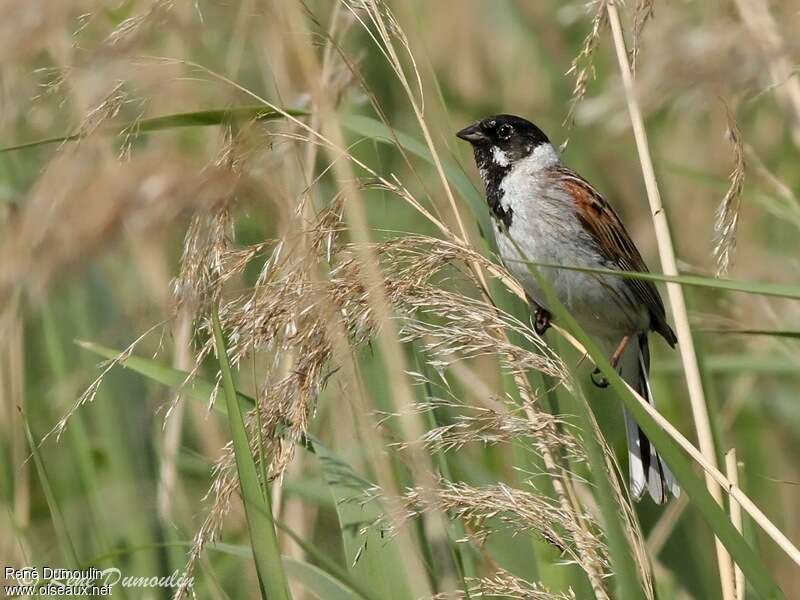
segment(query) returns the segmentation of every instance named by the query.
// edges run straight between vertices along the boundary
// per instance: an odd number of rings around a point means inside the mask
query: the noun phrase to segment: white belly
[[[612,268],[591,245],[574,214],[536,214],[529,211],[516,211],[508,232],[496,229],[499,252],[505,265],[522,285],[531,300],[544,308],[549,308],[546,296],[529,269],[528,262],[592,268]],[[588,333],[604,339],[621,339],[623,335],[647,330],[649,323],[648,310],[635,300],[629,287],[622,278],[563,269],[539,267],[539,274],[549,282],[558,298]]]

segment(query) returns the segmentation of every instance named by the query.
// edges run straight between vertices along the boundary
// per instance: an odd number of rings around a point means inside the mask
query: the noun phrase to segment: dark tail
[[[670,495],[679,496],[680,489],[671,472],[651,444],[630,413],[625,409],[624,413],[627,436],[629,464],[630,490],[633,499],[639,501],[646,488],[654,501],[659,504],[667,502]],[[649,350],[647,337],[646,334],[639,336],[636,344],[630,343],[621,362],[621,376],[652,405],[655,405],[649,383]]]

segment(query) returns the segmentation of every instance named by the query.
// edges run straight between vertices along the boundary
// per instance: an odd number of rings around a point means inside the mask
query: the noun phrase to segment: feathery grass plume
[[[281,476],[292,457],[296,441],[305,433],[317,397],[337,367],[331,363],[333,351],[328,335],[327,319],[339,318],[354,346],[365,343],[381,324],[375,322],[364,284],[357,250],[353,244],[337,244],[341,211],[340,202],[333,203],[309,229],[293,228],[299,234],[278,241],[266,262],[252,291],[222,304],[219,316],[230,341],[229,350],[232,363],[238,365],[254,351],[268,351],[276,360],[267,365],[256,411],[247,416],[254,454],[258,454],[257,439],[265,442],[262,455],[270,457],[267,467],[270,478]],[[496,354],[509,371],[522,373],[534,368],[561,379],[565,368],[529,328],[488,304],[437,287],[437,278],[446,278],[452,265],[487,260],[460,244],[415,235],[372,245],[375,254],[380,260],[385,278],[382,283],[387,299],[401,321],[404,341],[427,340],[426,350],[440,359],[436,366],[443,369],[456,351],[462,358]],[[209,494],[214,496],[213,507],[195,539],[190,558],[190,569],[207,542],[216,538],[236,487],[236,471],[230,447],[215,466],[215,480]],[[554,418],[541,420],[539,432],[527,422],[524,429],[538,443],[567,447],[570,452],[579,453],[577,445],[570,437],[554,437]],[[515,329],[540,351],[542,355],[497,340],[493,333],[501,329]],[[330,265],[329,279],[321,281],[314,278],[313,271],[323,261]],[[447,326],[428,325],[414,315],[443,319]],[[280,356],[293,355],[291,369],[280,371]],[[209,341],[198,355],[198,364],[214,350]],[[301,246],[301,238],[311,242]]]
[[[125,81],[116,81],[112,87],[105,95],[102,100],[87,112],[76,133],[79,139],[87,137],[93,133],[103,124],[107,121],[116,117],[125,104],[132,102],[124,88],[125,86]],[[60,82],[64,80],[60,78],[56,80],[56,85],[60,85]]]
[[[569,455],[571,444],[565,442],[570,438],[557,428],[552,416],[544,414],[533,399],[538,396],[528,385],[525,374],[532,369],[548,373],[571,390],[575,389],[568,370],[531,329],[498,310],[492,305],[456,294],[436,289],[434,293],[437,299],[416,308],[416,314],[430,314],[438,323],[434,324],[424,321],[402,319],[401,335],[404,341],[416,342],[426,353],[430,367],[440,372],[451,365],[459,358],[493,355],[499,359],[502,368],[513,376],[522,400],[521,407],[531,424],[545,423],[540,435],[533,436],[534,447],[543,458],[547,476],[553,481],[558,505],[563,515],[575,525],[577,537],[593,535],[591,522],[583,517],[582,510],[576,499],[568,469],[563,464],[563,457]],[[604,572],[596,567],[601,561],[597,560],[591,547],[586,547],[583,566],[598,597],[608,598],[604,583]],[[507,333],[514,331],[542,354],[527,351],[509,342]],[[473,263],[484,269],[486,259],[476,258]],[[620,502],[626,502],[619,491]],[[459,244],[447,242],[445,247]],[[395,259],[395,264],[402,264],[402,260]],[[418,298],[426,298],[424,292]]]
[[[246,425],[254,457],[269,457],[269,465],[260,465],[271,478],[280,477],[292,457],[295,443],[305,431],[318,394],[335,369],[329,364],[332,351],[326,332],[327,320],[337,311],[328,286],[313,277],[318,261],[327,258],[334,260],[340,249],[334,239],[340,228],[341,206],[335,201],[310,228],[302,227],[299,214],[295,214],[297,227],[287,229],[295,234],[276,241],[262,268],[255,286],[251,290],[223,303],[220,308],[220,320],[230,342],[228,350],[232,364],[239,366],[246,357],[257,351],[267,351],[273,358],[265,367],[264,384],[258,392],[256,407],[246,415]],[[193,539],[185,571],[191,573],[206,544],[217,539],[238,484],[232,444],[228,443],[214,467],[212,485],[204,499],[213,498],[211,509]],[[196,358],[197,370],[205,358],[214,353],[213,338],[209,337]],[[294,357],[292,368],[281,370],[283,357]],[[200,321],[200,329],[208,333],[211,325],[205,315]],[[175,598],[181,598],[190,591],[186,586],[176,589]],[[355,317],[363,324],[369,321]],[[229,263],[221,261],[223,269]],[[223,274],[215,283],[225,279]],[[361,297],[363,289],[355,292]]]
[[[631,68],[635,78],[637,71],[637,60],[641,47],[641,36],[645,26],[649,20],[653,17],[655,0],[638,0],[634,10],[633,23],[633,32],[632,45],[630,55]]]
[[[489,399],[499,407],[469,406],[455,400],[447,400],[432,398],[415,406],[415,413],[421,414],[435,408],[447,407],[474,414],[458,414],[453,417],[451,422],[429,430],[419,440],[399,442],[392,445],[400,451],[412,444],[419,445],[432,454],[459,450],[469,444],[493,445],[518,442],[533,441],[536,445],[542,444],[549,448],[561,448],[569,459],[575,462],[585,462],[585,455],[577,439],[569,432],[559,431],[557,426],[566,427],[567,423],[548,413],[538,413],[538,419],[533,423],[526,417],[525,406],[521,407],[508,397],[502,399],[494,398]],[[395,414],[384,414],[384,418],[399,416]]]
[[[730,185],[717,211],[714,226],[714,244],[713,255],[716,261],[716,277],[724,276],[728,271],[736,246],[736,237],[746,168],[743,145],[738,125],[730,107],[726,104],[727,129],[726,136],[731,145],[734,159],[734,167],[729,177]]]
[[[278,380],[269,379],[269,394],[261,404],[267,414],[264,422],[273,428],[265,439],[276,438],[276,429],[282,422],[298,430],[282,433],[278,442],[283,451],[271,450],[273,475],[281,473],[292,453],[293,444],[306,429],[307,411],[327,379],[325,366],[332,355],[330,343],[326,338],[326,313],[332,309],[339,315],[354,346],[366,342],[380,324],[375,322],[362,279],[361,268],[354,245],[337,245],[335,238],[341,228],[339,203],[334,203],[305,235],[312,241],[307,253],[299,252],[298,241],[280,240],[266,263],[252,292],[223,304],[219,315],[230,340],[229,351],[232,363],[238,365],[253,352],[266,350],[277,355],[291,351],[298,355],[290,374]],[[529,328],[485,303],[441,289],[428,282],[454,263],[475,260],[475,253],[456,244],[417,236],[372,245],[382,264],[386,296],[402,323],[401,337],[405,342],[427,337],[426,349],[441,356],[437,368],[445,368],[448,356],[458,351],[463,358],[494,354],[499,356],[510,372],[523,373],[533,368],[557,378],[564,376],[564,366]],[[527,351],[507,342],[498,342],[491,331],[514,329],[544,353]],[[329,259],[332,266],[328,282],[316,282],[311,274],[319,261]],[[418,313],[446,320],[447,326],[428,325],[413,316]],[[200,354],[198,362],[213,351],[209,341]]]
[[[573,125],[576,111],[578,106],[585,96],[588,88],[589,81],[595,77],[595,70],[593,62],[593,54],[599,43],[602,30],[607,22],[606,6],[610,0],[592,0],[586,4],[587,10],[594,13],[590,31],[584,40],[580,52],[573,60],[569,69],[566,74],[574,77],[575,81],[567,115],[564,120],[564,125],[569,128]]]
[[[370,36],[405,89],[413,105],[419,110],[419,114],[424,113],[424,97],[421,77],[407,37],[399,23],[386,3],[379,0],[339,0],[345,4],[353,16]],[[414,97],[411,86],[406,76],[404,67],[392,40],[398,40],[405,55],[411,63],[412,71],[414,75],[418,98]]]
[[[254,245],[244,249],[236,249],[231,240],[233,233],[233,225],[230,205],[236,201],[232,195],[219,201],[205,211],[194,216],[185,234],[179,272],[171,283],[171,291],[176,311],[184,305],[193,312],[206,310],[211,303],[218,301],[224,282],[241,273],[246,266],[263,248],[263,244]],[[239,176],[242,172],[240,161],[237,156],[236,141],[229,126],[223,130],[223,144],[213,164],[213,168],[226,168]]]
[[[367,527],[377,527],[389,534],[394,534],[398,527],[430,511],[440,511],[462,521],[468,532],[468,539],[478,544],[484,544],[488,537],[500,530],[513,534],[535,534],[558,550],[568,562],[576,564],[587,573],[601,573],[604,577],[612,573],[606,544],[601,529],[590,513],[582,513],[581,518],[590,525],[586,529],[561,508],[560,504],[538,492],[532,483],[529,490],[516,489],[502,483],[481,487],[440,479],[435,489],[416,487],[406,489],[398,499],[386,498],[377,487],[371,490],[368,501],[382,500],[392,520],[384,519]]]
[[[183,250],[180,262],[180,271],[172,283],[172,293],[176,306],[203,307],[218,299],[223,278],[230,277],[236,269],[225,268],[225,263],[234,251],[230,246],[229,235],[232,224],[227,206],[213,208],[207,213],[194,216],[184,239]]]
[[[542,585],[524,580],[503,569],[499,569],[493,574],[479,578],[467,578],[468,590],[443,593],[435,595],[429,600],[468,600],[472,598],[499,598],[519,600],[576,600],[576,596],[571,589],[565,592],[552,592]]]
[[[105,38],[105,46],[113,47],[132,44],[139,33],[146,25],[158,25],[174,7],[174,0],[153,0],[149,8],[144,12],[125,19]]]
[[[444,321],[445,325],[438,327],[427,324],[417,325],[413,321],[405,323],[400,333],[406,341],[416,341],[431,357],[430,366],[435,370],[442,370],[454,362],[456,352],[465,357],[488,354],[497,356],[503,369],[512,375],[523,402],[522,407],[531,424],[547,420],[534,400],[538,395],[527,385],[526,372],[532,368],[549,374],[573,391],[577,389],[569,376],[569,371],[565,366],[530,328],[499,311],[495,306],[437,289],[436,294],[444,294],[444,301],[432,302],[418,309],[420,313],[433,310],[433,316]],[[559,508],[579,531],[576,535],[593,536],[591,521],[583,518],[583,508],[578,504],[568,468],[563,464],[562,449],[558,445],[551,447],[544,443],[549,436],[536,436],[534,445],[543,458],[547,475],[553,483]],[[594,557],[592,548],[587,547],[583,566],[598,598],[607,598],[603,571],[595,567],[601,562]],[[504,281],[510,280],[504,269],[494,266],[482,256],[474,255],[469,263],[487,271]],[[529,352],[509,341],[508,334],[512,330],[540,353]],[[461,246],[460,242],[445,242],[443,247],[452,250]],[[559,439],[559,432],[550,429],[551,439]],[[483,309],[478,315],[472,313],[477,305]],[[473,274],[473,284],[480,288]],[[395,259],[394,264],[402,264],[402,260]],[[625,503],[620,491],[619,499]]]

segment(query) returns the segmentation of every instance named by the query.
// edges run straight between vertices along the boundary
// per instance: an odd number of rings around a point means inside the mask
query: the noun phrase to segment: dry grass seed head
[[[607,22],[606,10],[609,0],[593,0],[587,4],[587,9],[593,13],[590,31],[585,38],[580,51],[573,60],[567,74],[574,76],[575,82],[567,116],[564,121],[564,126],[571,127],[573,123],[577,107],[586,95],[589,81],[594,78],[595,71],[593,61],[593,55],[599,43],[602,30]]]
[[[537,446],[541,444],[552,450],[557,449],[562,451],[574,461],[582,462],[585,458],[578,440],[570,433],[562,429],[568,425],[550,413],[536,412],[536,421],[531,421],[526,415],[524,407],[515,406],[509,397],[503,401],[497,399],[496,404],[508,406],[508,410],[499,411],[495,409],[438,401],[418,403],[416,412],[421,413],[447,405],[458,410],[473,414],[458,414],[452,418],[452,422],[427,431],[421,439],[408,442],[399,442],[393,446],[401,451],[411,444],[418,444],[431,454],[459,450],[469,444],[495,445],[506,443],[522,443],[528,441]],[[394,417],[399,415],[388,415]]]
[[[727,128],[726,136],[730,143],[733,152],[734,164],[733,170],[729,176],[730,185],[717,211],[714,226],[714,247],[713,254],[716,261],[716,276],[720,277],[727,273],[735,251],[737,230],[746,168],[743,143],[738,125],[730,108],[726,105]]]
[[[631,68],[635,77],[636,71],[638,55],[641,49],[641,37],[645,26],[649,20],[653,17],[655,0],[638,0],[634,9],[633,24],[633,34],[632,47],[630,52],[631,58]]]
[[[639,103],[645,117],[661,111],[676,113],[684,120],[693,118],[706,120],[709,107],[718,103],[721,89],[747,89],[760,86],[764,70],[763,64],[742,40],[747,33],[726,18],[710,22],[699,22],[687,11],[671,10],[665,5],[656,19],[652,19],[647,26],[649,47],[658,48],[669,48],[669,52],[650,52],[647,56],[647,68],[639,68],[636,73],[636,90]],[[596,94],[582,102],[575,115],[581,124],[599,124],[616,131],[629,127],[624,95],[619,83],[610,83]]]
[[[565,592],[552,592],[541,584],[527,581],[514,575],[507,571],[501,569],[491,575],[479,578],[467,578],[468,590],[442,593],[431,598],[431,600],[465,600],[471,598],[508,598],[516,600],[576,600],[576,596],[571,589]]]
[[[174,6],[174,0],[154,0],[146,11],[123,20],[105,39],[105,46],[110,47],[129,46],[135,43],[137,36],[145,30],[147,26],[153,27],[163,23],[163,22]]]
[[[467,484],[441,480],[435,489],[417,487],[407,489],[398,500],[382,498],[379,490],[373,490],[372,502],[381,499],[391,519],[384,517],[375,525],[390,533],[410,520],[431,511],[439,511],[463,522],[471,540],[482,545],[489,536],[504,529],[514,535],[535,533],[562,553],[566,561],[577,565],[586,571],[609,574],[611,569],[607,548],[600,528],[589,513],[580,516],[590,527],[583,530],[570,515],[564,513],[560,505],[531,488],[531,491],[512,488],[504,484],[476,487]]]

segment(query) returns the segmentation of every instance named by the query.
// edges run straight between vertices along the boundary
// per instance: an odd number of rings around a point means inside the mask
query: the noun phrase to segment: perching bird
[[[535,328],[542,334],[549,325],[550,316],[544,294],[531,274],[527,262],[630,271],[648,271],[645,263],[618,216],[602,195],[588,182],[561,162],[559,155],[545,134],[533,123],[513,115],[497,115],[483,119],[456,134],[472,145],[494,225],[500,256],[508,269],[522,285],[535,312]],[[563,269],[539,268],[539,272],[552,286],[559,299],[586,332],[595,338],[625,381],[652,404],[653,398],[648,379],[649,371],[648,332],[657,331],[673,348],[678,340],[666,320],[664,307],[657,288],[648,281]],[[631,415],[625,410],[631,494],[638,501],[646,488],[656,504],[667,502],[670,493],[678,497],[680,490],[672,474]]]

